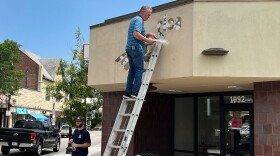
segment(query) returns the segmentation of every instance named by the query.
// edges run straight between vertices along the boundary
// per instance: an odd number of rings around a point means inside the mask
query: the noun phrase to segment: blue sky
[[[107,19],[138,11],[142,5],[157,6],[174,0],[0,0],[0,40],[1,44],[5,39],[13,40],[22,45],[21,50],[25,49],[33,52],[43,58],[61,58],[68,61],[71,60],[72,54],[71,50],[75,47],[75,30],[79,27],[82,33],[82,37],[87,43],[89,40],[89,26],[101,23]]]

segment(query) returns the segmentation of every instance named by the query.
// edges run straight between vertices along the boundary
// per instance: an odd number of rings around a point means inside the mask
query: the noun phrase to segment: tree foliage
[[[2,43],[0,43],[0,72],[0,95],[3,94],[5,95],[6,94],[14,95],[20,88],[20,80],[22,79],[23,75],[21,72],[16,70],[15,66],[21,59],[19,52],[20,52],[19,48],[20,46],[19,44],[11,40],[6,40]]]
[[[62,75],[62,80],[54,83],[47,86],[47,90],[49,91],[50,96],[55,98],[59,100],[63,98],[63,96],[66,96],[70,99],[64,103],[62,108],[63,118],[57,119],[70,125],[74,126],[76,117],[81,116],[88,119],[92,120],[91,126],[94,125],[99,124],[101,121],[100,113],[98,113],[98,109],[102,106],[102,96],[100,92],[88,86],[87,85],[88,61],[83,59],[82,50],[82,44],[83,42],[81,38],[81,33],[79,27],[76,32],[76,42],[77,40],[76,48],[72,50],[73,57],[70,63],[65,61],[61,61],[60,67],[57,72],[57,74]],[[93,103],[86,103],[87,99],[93,99]],[[95,116],[93,119],[89,118]]]

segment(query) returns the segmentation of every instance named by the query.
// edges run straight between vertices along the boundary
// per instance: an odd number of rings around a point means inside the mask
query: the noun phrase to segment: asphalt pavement
[[[89,148],[89,152],[88,156],[101,156],[101,131],[88,131],[90,132],[91,140],[91,145]],[[71,154],[66,154],[66,150],[68,143],[68,138],[61,138],[61,144],[59,152],[54,152],[50,149],[46,149],[42,152],[41,156],[63,156],[63,155],[67,156],[71,156]],[[9,156],[30,156],[31,153],[26,151],[22,152],[21,152],[17,149],[11,149]],[[1,156],[3,156],[1,152],[0,155]]]

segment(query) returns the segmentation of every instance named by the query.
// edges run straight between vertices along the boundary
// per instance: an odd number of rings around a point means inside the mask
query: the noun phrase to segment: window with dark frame
[[[45,99],[46,101],[50,101],[50,91],[47,87],[46,92]]]

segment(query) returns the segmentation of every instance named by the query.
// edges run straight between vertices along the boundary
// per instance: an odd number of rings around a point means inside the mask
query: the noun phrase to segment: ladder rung
[[[121,113],[120,116],[132,116],[132,114],[129,114]]]
[[[120,149],[121,147],[121,146],[109,145],[110,148],[116,148]]]
[[[120,132],[126,132],[126,130],[124,129],[116,129],[113,131]]]
[[[136,101],[136,99],[134,98],[131,98],[127,99],[123,99],[126,101]]]

